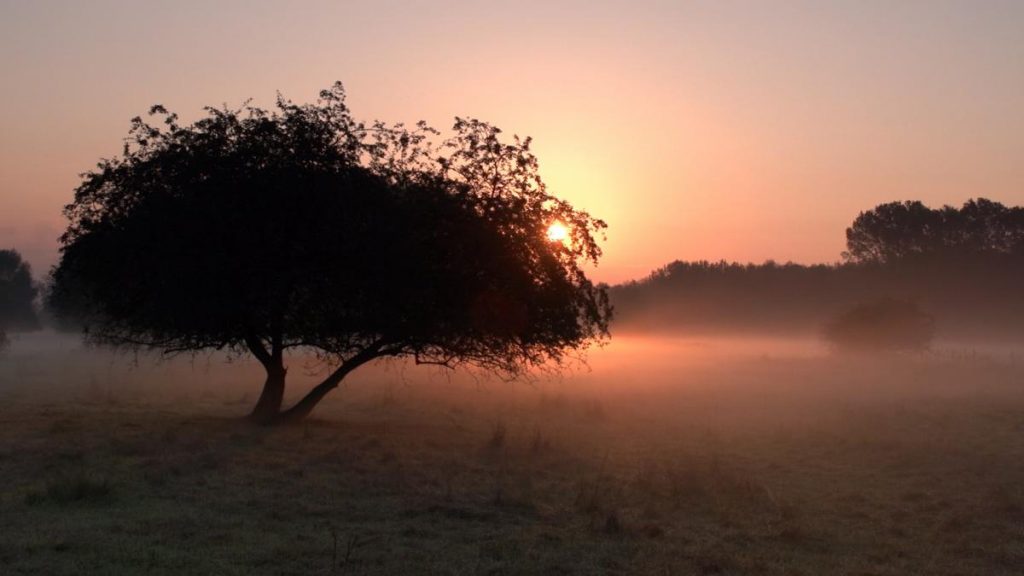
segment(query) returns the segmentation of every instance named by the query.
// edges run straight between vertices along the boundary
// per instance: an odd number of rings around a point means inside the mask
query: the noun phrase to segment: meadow
[[[300,426],[265,429],[243,422],[262,381],[252,362],[211,357],[165,361],[119,356],[75,345],[16,342],[0,361],[0,570],[7,574],[821,574],[1020,574],[1024,564],[1024,365],[1013,351],[950,346],[931,354],[841,357],[808,342],[624,337],[591,354],[588,365],[515,383],[394,363],[360,371]],[[290,375],[311,375],[317,367],[293,360]],[[293,397],[304,384],[291,382]]]

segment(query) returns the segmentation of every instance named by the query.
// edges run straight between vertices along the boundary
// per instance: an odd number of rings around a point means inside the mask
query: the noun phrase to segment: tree
[[[33,280],[30,266],[16,250],[0,250],[0,330],[8,331],[29,330],[38,329],[39,325],[34,303],[38,292],[37,286]]]
[[[886,263],[933,251],[941,243],[944,236],[943,224],[944,220],[939,212],[931,209],[918,201],[884,203],[869,211],[860,213],[846,233],[847,241],[847,251],[842,254],[848,261],[862,262]]]
[[[980,256],[1024,256],[1024,208],[1018,207],[1009,208],[1000,203],[983,198],[969,200],[959,209],[949,206],[934,210],[917,201],[893,202],[880,205],[871,210],[860,213],[846,233],[848,250],[842,254],[847,261],[861,263],[890,263],[922,256],[937,256],[947,261]]]
[[[845,312],[827,324],[824,331],[825,338],[835,346],[841,349],[857,351],[918,351],[927,349],[933,339],[935,330],[933,317],[921,310],[917,304],[913,302],[888,298],[883,298],[861,304]]]
[[[1000,203],[983,198],[968,200],[958,211],[951,209],[956,223],[952,228],[957,231],[957,244],[961,245],[964,251],[971,254],[989,253],[994,254],[1024,254],[1024,207],[1007,207]]]
[[[355,368],[379,358],[400,357],[451,367],[467,363],[513,375],[541,363],[562,362],[565,354],[606,336],[611,310],[605,290],[589,281],[581,265],[597,262],[601,253],[595,237],[606,225],[547,192],[528,138],[503,142],[498,129],[478,120],[457,118],[450,138],[437,142],[438,132],[421,122],[414,127],[358,122],[350,114],[340,82],[311,104],[297,105],[279,96],[275,108],[207,109],[205,117],[186,127],[160,105],[149,110],[156,124],[135,117],[121,157],[102,161],[84,177],[65,213],[70,223],[61,240],[61,259],[53,274],[52,303],[58,314],[76,314],[93,342],[179,353],[215,349],[252,354],[266,369],[266,379],[251,418],[266,424],[301,419]],[[291,408],[283,409],[287,354],[312,350],[332,367],[325,379]],[[556,221],[571,230],[566,242],[548,241],[545,230]]]

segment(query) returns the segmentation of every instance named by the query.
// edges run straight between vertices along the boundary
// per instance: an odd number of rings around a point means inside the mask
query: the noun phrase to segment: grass
[[[386,403],[378,395],[387,373],[372,373],[328,401],[306,426],[280,429],[252,428],[239,419],[238,389],[189,394],[171,385],[166,396],[114,386],[95,394],[87,387],[66,389],[64,398],[32,392],[51,377],[42,369],[18,368],[26,387],[0,387],[0,565],[4,574],[597,574],[1019,574],[1024,556],[1024,368],[1014,364],[898,359],[881,362],[755,358],[632,375],[646,384],[659,377],[664,386],[629,386],[630,370],[601,369],[562,384],[514,388],[435,383],[389,390]]]
[[[29,505],[43,504],[48,502],[61,506],[66,506],[74,504],[101,503],[109,499],[112,494],[112,489],[109,483],[103,479],[96,479],[80,473],[72,476],[64,476],[48,481],[43,490],[28,492],[25,497],[25,503]]]

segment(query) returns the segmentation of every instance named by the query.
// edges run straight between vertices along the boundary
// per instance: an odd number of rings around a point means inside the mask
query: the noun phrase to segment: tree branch
[[[290,409],[282,413],[282,419],[286,421],[293,421],[300,420],[310,413],[313,409],[326,394],[338,386],[347,375],[360,366],[379,357],[387,355],[384,349],[386,342],[382,339],[376,341],[346,360],[326,378]]]
[[[260,338],[253,333],[249,332],[246,332],[244,339],[246,345],[250,351],[264,367],[269,368],[272,363],[272,359],[271,355],[264,346]]]

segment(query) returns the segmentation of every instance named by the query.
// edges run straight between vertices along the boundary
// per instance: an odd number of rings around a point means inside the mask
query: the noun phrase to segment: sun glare
[[[547,239],[553,242],[566,242],[569,236],[569,230],[564,224],[556,221],[550,225],[547,231]]]

